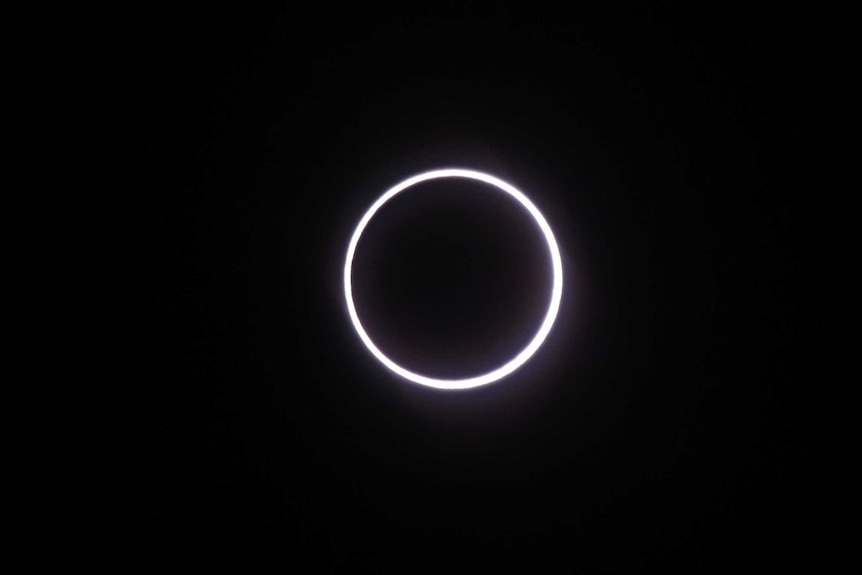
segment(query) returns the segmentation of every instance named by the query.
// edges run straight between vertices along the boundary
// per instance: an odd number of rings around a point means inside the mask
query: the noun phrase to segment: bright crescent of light
[[[476,171],[461,169],[440,169],[416,175],[394,186],[381,196],[366,212],[355,229],[348,247],[344,271],[344,288],[349,315],[356,331],[365,345],[377,359],[393,372],[415,383],[441,389],[466,389],[481,386],[499,380],[516,370],[534,354],[546,338],[557,316],[562,296],[562,267],[560,253],[551,229],[539,211],[525,195],[513,186],[493,176]],[[386,356],[373,342],[361,324],[354,304],[352,290],[352,268],[355,252],[361,235],[374,215],[383,205],[397,194],[419,183],[429,180],[452,177],[468,178],[489,184],[511,195],[530,213],[544,234],[551,257],[553,272],[553,282],[549,305],[544,319],[536,334],[527,346],[505,364],[483,375],[462,379],[436,379],[418,374],[401,367]]]

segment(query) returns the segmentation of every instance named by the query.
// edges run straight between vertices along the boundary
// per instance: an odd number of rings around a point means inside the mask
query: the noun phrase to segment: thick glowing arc
[[[394,186],[376,200],[363,216],[354,231],[348,247],[344,269],[344,290],[349,315],[357,333],[370,352],[391,371],[415,383],[442,389],[465,389],[481,386],[499,380],[516,370],[534,354],[548,335],[558,313],[562,295],[562,267],[560,253],[552,231],[543,216],[528,198],[513,186],[491,175],[466,169],[440,169],[416,175]],[[551,256],[553,280],[549,304],[543,322],[531,341],[515,356],[498,368],[478,376],[462,379],[441,379],[424,376],[403,368],[386,356],[373,342],[360,322],[353,299],[352,286],[352,269],[355,252],[362,233],[377,211],[394,196],[421,182],[442,178],[467,178],[487,183],[512,196],[529,212],[543,233]]]

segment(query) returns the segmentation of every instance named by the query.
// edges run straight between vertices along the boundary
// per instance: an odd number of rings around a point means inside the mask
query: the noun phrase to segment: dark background
[[[823,143],[809,136],[820,120],[812,95],[823,68],[811,46],[819,24],[806,13],[607,4],[553,10],[530,4],[509,8],[473,2],[383,8],[213,2],[205,6],[142,7],[114,15],[115,65],[105,73],[116,82],[116,200],[112,208],[120,349],[116,385],[132,395],[116,412],[133,433],[117,455],[108,549],[129,564],[262,567],[329,573],[430,573],[508,568],[540,573],[673,571],[715,573],[820,563],[833,553],[827,536],[830,514],[821,496],[828,477],[817,441],[819,414],[810,392],[829,367],[812,368],[823,333],[820,240],[825,216],[809,202],[824,166],[814,152]],[[354,225],[378,195],[407,176],[440,166],[487,170],[523,189],[545,215],[558,238],[566,281],[560,316],[544,347],[515,374],[489,387],[455,393],[418,387],[387,372],[363,347],[346,317],[341,280],[344,253]],[[528,296],[547,280],[527,225],[506,225],[505,207],[471,207],[447,219],[445,205],[403,204],[377,233],[385,298],[366,285],[366,301],[398,321],[376,327],[403,359],[454,373],[493,363],[496,340],[515,347],[536,306]]]

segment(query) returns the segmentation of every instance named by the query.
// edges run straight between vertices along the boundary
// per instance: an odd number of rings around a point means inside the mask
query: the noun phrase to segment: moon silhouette
[[[440,169],[422,173],[409,178],[391,188],[378,198],[365,213],[354,230],[347,251],[344,269],[344,283],[345,297],[349,316],[357,334],[373,356],[392,372],[414,383],[435,388],[451,390],[475,388],[500,380],[515,371],[531,358],[546,339],[556,319],[561,302],[563,285],[561,256],[553,232],[545,219],[532,202],[520,191],[510,184],[492,175],[467,169]],[[543,233],[549,252],[553,278],[547,310],[540,326],[530,342],[518,353],[497,368],[480,375],[461,379],[443,379],[426,376],[409,370],[391,360],[373,342],[360,321],[354,301],[352,284],[353,262],[357,246],[364,230],[380,208],[398,194],[420,183],[443,178],[464,178],[488,184],[516,199],[530,215]]]

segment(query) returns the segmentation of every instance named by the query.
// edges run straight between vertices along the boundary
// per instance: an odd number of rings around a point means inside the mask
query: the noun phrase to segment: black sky
[[[818,338],[816,293],[811,288],[822,216],[804,203],[819,170],[808,133],[818,120],[810,102],[812,57],[798,34],[804,15],[671,6],[576,5],[561,12],[527,4],[512,9],[478,3],[438,3],[397,9],[217,2],[201,7],[143,8],[118,20],[115,32],[125,50],[117,73],[118,131],[125,143],[117,183],[124,199],[113,214],[124,254],[115,263],[123,295],[116,314],[128,333],[117,384],[134,391],[126,412],[134,432],[121,457],[113,548],[129,563],[262,566],[312,573],[456,573],[509,567],[536,573],[673,571],[719,573],[820,561],[826,548],[813,530],[827,515],[816,494],[826,471],[809,429],[809,350]],[[348,321],[340,282],[343,259],[352,228],[378,195],[411,174],[441,166],[487,170],[524,190],[547,217],[564,255],[565,291],[560,316],[544,347],[519,372],[488,388],[451,393],[417,387],[388,373],[363,347]],[[504,207],[417,202],[401,205],[375,241],[388,249],[362,260],[399,273],[368,278],[366,298],[397,319],[374,326],[401,358],[443,370],[474,369],[493,361],[494,339],[515,348],[536,304],[527,296],[546,283],[526,226]],[[427,265],[410,267],[413,252]]]

